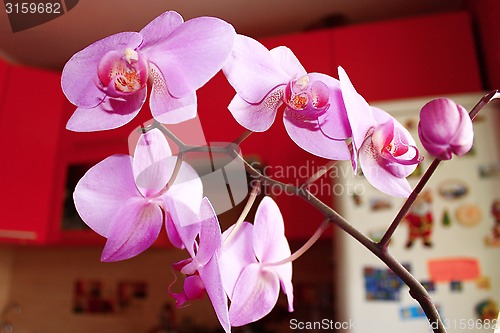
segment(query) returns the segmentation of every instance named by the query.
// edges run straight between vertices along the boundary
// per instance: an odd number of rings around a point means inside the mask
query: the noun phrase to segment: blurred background
[[[151,0],[146,2],[109,0],[57,1],[61,9],[60,16],[10,16],[6,13],[23,2],[5,0],[0,15],[0,126],[3,140],[0,173],[1,196],[0,209],[0,332],[42,333],[218,332],[219,326],[208,299],[177,310],[167,290],[174,279],[170,264],[186,257],[170,245],[164,234],[145,254],[123,262],[107,264],[98,261],[105,240],[86,228],[75,212],[71,197],[76,183],[90,166],[115,153],[129,153],[128,134],[151,117],[147,104],[134,121],[117,130],[94,133],[71,133],[64,128],[75,107],[65,99],[60,87],[61,68],[72,55],[97,40],[122,31],[138,31],[163,11],[176,10],[187,20],[199,16],[216,16],[233,24],[237,32],[254,37],[269,48],[284,45],[292,49],[308,72],[322,72],[337,78],[337,66],[344,66],[358,92],[369,101],[393,113],[415,135],[419,109],[433,96],[450,96],[470,108],[485,91],[500,88],[500,42],[498,38],[500,2],[496,0],[286,0],[189,1]],[[411,223],[406,222],[395,236],[391,249],[434,294],[444,318],[457,321],[451,332],[461,332],[460,320],[481,322],[498,314],[500,284],[498,235],[499,137],[498,105],[494,102],[478,122],[481,143],[474,153],[457,162],[450,162],[431,186],[424,216],[431,215],[430,247],[420,233],[409,247]],[[330,228],[307,254],[294,262],[295,312],[289,315],[283,298],[267,318],[236,332],[289,332],[291,320],[303,322],[327,319],[342,322],[353,320],[363,325],[345,332],[424,332],[426,321],[404,287],[379,262],[359,245],[351,242],[337,228]],[[402,202],[375,194],[364,178],[347,173],[348,166],[339,165],[335,173],[317,180],[315,191],[319,198],[335,207],[372,239],[378,238]],[[328,161],[309,155],[295,145],[287,136],[280,118],[268,132],[250,137],[241,147],[244,157],[278,180],[300,184]],[[235,93],[220,73],[198,92],[199,116],[196,120],[207,142],[228,142],[239,136],[243,130],[226,109]],[[323,218],[300,199],[272,192],[282,210],[291,247],[296,250],[313,234]],[[224,227],[232,223],[242,208],[242,203],[220,216]],[[387,318],[382,327],[365,325],[376,322],[376,318]],[[493,331],[476,325],[470,331]],[[178,292],[182,286],[179,280],[173,287]],[[174,126],[180,134],[187,128]],[[471,274],[455,274],[457,269]],[[420,174],[410,180],[415,184]],[[427,156],[423,168],[431,161]]]

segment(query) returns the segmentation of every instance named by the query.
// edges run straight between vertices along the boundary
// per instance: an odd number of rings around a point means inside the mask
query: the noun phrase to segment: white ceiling
[[[257,37],[269,36],[301,31],[328,16],[342,15],[349,24],[463,9],[465,0],[146,0],[142,1],[126,0],[81,0],[72,10],[54,20],[27,30],[13,33],[11,29],[7,15],[4,10],[0,10],[0,53],[12,61],[31,66],[55,69],[60,69],[71,55],[95,41],[109,35],[122,31],[137,31],[158,15],[167,10],[174,10],[180,13],[186,20],[198,16],[214,16],[219,17],[233,24],[239,33]]]

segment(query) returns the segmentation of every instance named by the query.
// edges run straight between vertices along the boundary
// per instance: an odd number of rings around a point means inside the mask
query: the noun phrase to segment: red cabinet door
[[[0,113],[0,128],[2,135],[2,154],[0,166],[0,183],[2,190],[0,216],[0,240],[5,242],[42,244],[48,240],[48,226],[54,220],[53,212],[57,177],[56,168],[61,122],[63,96],[60,87],[60,74],[51,72],[15,66],[10,66],[7,72]]]

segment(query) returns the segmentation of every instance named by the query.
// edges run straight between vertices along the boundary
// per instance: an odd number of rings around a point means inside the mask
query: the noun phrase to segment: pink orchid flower
[[[189,226],[177,228],[179,238],[182,242],[186,242],[184,245],[191,257],[191,258],[173,264],[173,268],[186,275],[183,292],[179,293],[175,293],[169,290],[170,294],[176,299],[176,305],[181,306],[188,301],[201,298],[206,290],[211,301],[217,316],[222,326],[226,332],[230,332],[230,324],[228,312],[228,304],[227,297],[222,286],[222,278],[219,263],[220,250],[222,242],[220,225],[215,212],[208,199],[203,198],[198,216],[192,214],[184,215],[183,218],[196,219],[197,223],[187,223]],[[194,236],[199,236],[199,244],[192,236],[192,226],[197,226],[199,233]],[[181,224],[175,217],[171,223],[180,226]]]
[[[135,256],[150,247],[157,238],[163,223],[163,212],[174,214],[188,210],[198,212],[202,198],[202,184],[195,170],[183,161],[173,184],[167,185],[173,174],[177,158],[172,155],[166,139],[159,130],[153,129],[140,137],[133,157],[126,155],[114,155],[105,159],[90,169],[77,184],[73,196],[76,209],[83,220],[90,228],[107,239],[101,258],[102,261],[114,261],[126,259]]]
[[[351,134],[341,96],[339,81],[329,76],[318,73],[307,73],[290,49],[283,47],[277,47],[270,51],[259,42],[249,37],[237,35],[232,54],[223,68],[226,77],[237,93],[228,107],[235,119],[244,127],[252,131],[261,132],[266,131],[273,124],[278,110],[282,105],[286,105],[284,113],[284,124],[289,135],[295,143],[303,149],[317,156],[337,160],[349,159],[350,154],[345,141]],[[324,122],[335,122],[335,131],[326,136],[321,130],[320,125]]]
[[[419,153],[414,140],[411,135],[401,124],[385,111],[372,107],[357,93],[344,69],[339,66],[339,76],[342,94],[348,118],[352,132],[352,162],[355,173],[357,169],[357,159],[359,158],[360,166],[366,178],[374,187],[383,192],[395,196],[408,197],[411,192],[411,187],[406,179],[415,169],[420,160]],[[330,128],[326,126],[322,130],[328,133]]]
[[[67,128],[73,131],[82,132],[112,129],[126,124],[136,116],[146,99],[148,79],[152,85],[152,93],[150,97],[150,109],[155,119],[162,123],[178,123],[195,117],[197,111],[196,90],[202,86],[220,70],[231,51],[235,34],[234,27],[219,19],[210,17],[200,17],[185,22],[177,12],[169,11],[157,17],[139,32],[123,32],[107,37],[92,44],[74,55],[65,65],[62,75],[62,88],[67,98],[78,107],[68,122]]]
[[[230,299],[229,318],[232,326],[241,326],[259,320],[269,313],[276,304],[279,294],[280,284],[288,299],[289,311],[293,311],[292,262],[280,263],[291,256],[291,252],[284,233],[284,222],[280,211],[276,203],[269,197],[265,197],[258,207],[254,224],[244,222],[239,228],[234,235],[230,236],[233,231],[234,225],[223,233],[223,246],[220,261],[224,288]]]
[[[451,159],[453,154],[460,156],[464,155],[472,148],[474,137],[474,133],[472,121],[466,109],[447,98],[438,98],[429,102],[421,109],[418,130],[419,136],[423,146],[430,154],[442,160],[447,160]]]

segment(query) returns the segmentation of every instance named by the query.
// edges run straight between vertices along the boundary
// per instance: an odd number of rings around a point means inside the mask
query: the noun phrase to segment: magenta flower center
[[[292,109],[296,111],[300,114],[312,118],[316,118],[323,114],[328,109],[329,91],[327,85],[320,81],[311,81],[309,75],[305,75],[295,80],[292,80],[287,84],[283,98],[285,104]]]
[[[103,86],[103,89],[108,93],[120,95],[132,93],[144,88],[147,82],[147,72],[148,74],[147,64],[141,57],[137,51],[128,48],[121,54],[115,51],[108,52],[101,60],[98,69],[98,76]]]

